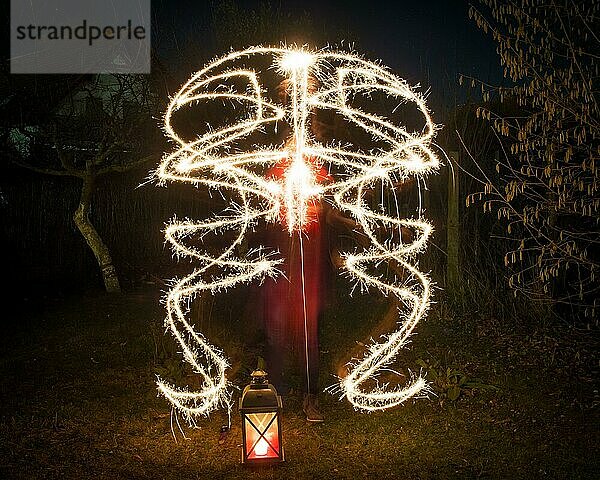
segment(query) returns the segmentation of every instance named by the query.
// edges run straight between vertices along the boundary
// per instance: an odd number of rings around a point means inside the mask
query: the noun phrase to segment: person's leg
[[[286,388],[283,367],[287,354],[287,335],[286,292],[285,279],[278,279],[278,282],[272,279],[266,279],[264,284],[265,294],[263,300],[263,316],[265,332],[267,342],[265,359],[267,364],[267,371],[270,380],[279,392],[284,392]]]
[[[319,360],[320,354],[319,349],[318,326],[318,318],[319,314],[315,305],[307,305],[307,326],[306,324],[307,337],[306,341],[307,365],[308,375],[310,379],[308,383],[308,393],[317,395],[319,389]]]
[[[320,358],[318,331],[318,322],[322,303],[322,261],[320,253],[320,239],[316,234],[305,243],[305,283],[306,305],[306,316],[303,320],[303,327],[305,327],[305,356],[307,375],[307,386],[303,406],[307,419],[312,422],[322,422],[324,418],[319,409],[317,398],[319,390],[319,356]]]

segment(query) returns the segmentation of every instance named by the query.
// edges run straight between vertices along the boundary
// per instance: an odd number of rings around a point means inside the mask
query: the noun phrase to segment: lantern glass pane
[[[280,454],[279,436],[278,427],[278,420],[274,411],[267,413],[256,413],[246,414],[244,418],[246,433],[246,443],[245,448],[248,459],[263,459],[278,458]]]

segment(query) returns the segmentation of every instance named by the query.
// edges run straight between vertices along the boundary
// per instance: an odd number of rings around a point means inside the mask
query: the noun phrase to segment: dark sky
[[[502,78],[498,58],[492,40],[478,29],[468,17],[469,0],[405,0],[389,1],[367,0],[230,0],[236,2],[242,11],[256,10],[260,3],[269,4],[289,15],[308,15],[315,26],[326,32],[334,32],[327,36],[330,42],[338,43],[342,40],[355,41],[356,50],[368,59],[381,61],[411,84],[420,83],[423,90],[430,89],[430,105],[439,111],[466,100],[466,89],[457,85],[458,73],[469,74],[488,82],[499,83]],[[211,44],[212,13],[214,3],[223,0],[152,0],[153,24],[153,44],[163,61],[178,78],[185,79],[193,72],[187,70],[201,68],[182,60],[184,45],[194,42],[198,48],[208,51],[208,57],[223,54]],[[8,58],[8,37],[5,46],[5,58]],[[5,23],[8,27],[8,11],[6,11]],[[6,27],[5,37],[10,33]],[[298,43],[305,43],[298,37]]]
[[[420,83],[423,89],[431,89],[430,100],[439,108],[462,102],[465,96],[465,89],[457,86],[457,77],[459,73],[469,74],[486,81],[499,82],[501,78],[501,71],[493,42],[468,19],[468,2],[461,0],[404,0],[392,1],[362,0],[270,0],[270,4],[292,15],[308,14],[317,27],[338,32],[348,32],[348,38],[336,38],[331,41],[354,40],[360,53],[371,59],[379,59],[412,84]],[[207,0],[153,0],[153,9],[156,19],[155,28],[161,30],[161,50],[167,64],[178,65],[177,56],[180,52],[172,47],[189,41],[189,33],[193,32],[197,43],[208,42],[206,37],[197,34],[204,28],[210,29],[211,2]],[[241,9],[256,9],[260,1],[240,0]]]
[[[411,80],[424,82],[433,77],[455,76],[456,72],[473,73],[487,77],[493,73],[498,75],[499,71],[494,45],[468,18],[468,2],[459,0],[365,1],[352,0],[340,1],[293,0],[285,3],[312,12],[316,18],[321,15],[347,26],[350,31],[355,32],[362,48],[375,55],[403,76]]]

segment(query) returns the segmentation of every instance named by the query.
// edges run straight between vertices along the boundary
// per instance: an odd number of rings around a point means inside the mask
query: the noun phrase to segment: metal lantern
[[[279,462],[284,461],[284,455],[282,443],[281,424],[282,401],[273,385],[268,383],[266,371],[256,370],[251,375],[251,383],[244,388],[240,401],[239,408],[242,421],[242,463],[253,464]]]

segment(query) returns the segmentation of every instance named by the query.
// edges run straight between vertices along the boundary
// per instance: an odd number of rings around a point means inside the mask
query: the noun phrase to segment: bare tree
[[[81,180],[81,191],[78,205],[73,215],[74,222],[96,259],[101,271],[105,289],[109,292],[120,292],[120,284],[110,251],[90,219],[90,211],[98,178],[105,174],[127,171],[157,159],[160,155],[153,147],[156,137],[153,114],[159,111],[157,98],[153,93],[148,76],[115,74],[91,76],[75,83],[69,92],[50,112],[45,112],[45,105],[39,105],[40,113],[36,122],[12,126],[7,132],[7,144],[13,161],[24,168],[48,175],[76,177]]]
[[[599,200],[600,178],[600,119],[598,107],[598,90],[600,43],[597,28],[600,3],[581,0],[539,2],[535,0],[480,0],[480,7],[471,6],[470,15],[481,29],[493,36],[509,87],[496,87],[467,76],[472,86],[480,86],[485,101],[496,98],[517,113],[508,115],[483,106],[476,113],[491,122],[503,149],[496,167],[501,179],[493,181],[486,177],[483,191],[470,195],[466,202],[484,199],[484,210],[496,212],[499,218],[506,219],[508,246],[504,263],[511,268],[509,286],[534,298],[546,298],[585,310],[586,314],[593,315],[597,304],[600,231]]]

